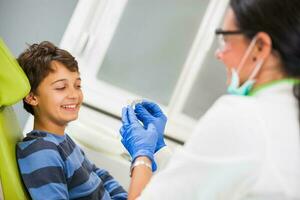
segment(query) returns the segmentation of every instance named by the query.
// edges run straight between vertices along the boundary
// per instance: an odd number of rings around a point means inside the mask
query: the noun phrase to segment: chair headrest
[[[29,93],[30,89],[30,85],[28,80],[25,74],[10,51],[9,50],[2,39],[0,37],[0,107],[4,106],[8,106],[16,103],[26,96]]]

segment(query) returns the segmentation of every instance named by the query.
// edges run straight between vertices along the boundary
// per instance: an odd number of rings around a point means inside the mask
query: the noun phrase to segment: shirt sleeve
[[[95,164],[91,163],[87,157],[86,157],[85,153],[81,150],[82,153],[89,164],[92,165],[92,169],[99,177],[102,180],[104,187],[109,194],[112,200],[126,200],[128,196],[127,192],[124,189],[118,182],[118,181],[113,178],[109,173],[109,172],[103,169],[98,168]]]
[[[94,164],[94,171],[100,178],[103,182],[105,188],[108,192],[110,195],[111,199],[116,200],[126,200],[127,198],[127,193],[121,185],[109,174],[106,170],[97,168]]]
[[[196,199],[200,200],[221,199],[242,199],[253,186],[258,179],[265,154],[265,144],[264,129],[261,121],[255,112],[255,108],[249,103],[239,105],[240,101],[230,97],[226,97],[219,100],[205,115],[200,121],[195,131],[183,147],[176,150],[166,168],[154,176],[140,196],[139,200],[152,199],[170,199],[174,200],[185,199]]]
[[[43,200],[46,196],[48,200],[69,199],[64,170],[64,164],[62,159],[55,144],[51,142],[41,139],[37,139],[33,141],[29,141],[22,143],[18,144],[17,151],[17,156],[19,168],[23,181],[30,195],[33,200]]]

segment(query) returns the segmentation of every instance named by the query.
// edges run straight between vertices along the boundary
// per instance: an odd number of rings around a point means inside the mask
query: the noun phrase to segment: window
[[[153,100],[159,103],[168,116],[167,136],[183,141],[189,136],[197,120],[225,90],[225,69],[214,57],[214,52],[216,45],[214,34],[214,30],[219,26],[226,8],[228,1],[210,0],[167,0],[163,1],[155,0],[92,0],[87,2],[79,1],[71,21],[61,43],[61,47],[67,49],[72,52],[79,62],[83,81],[83,88],[85,96],[85,103],[116,116],[120,116],[122,107],[134,99],[145,98]]]

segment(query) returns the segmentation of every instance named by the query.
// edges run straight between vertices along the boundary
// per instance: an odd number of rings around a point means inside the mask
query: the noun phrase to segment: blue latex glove
[[[160,149],[166,145],[164,141],[164,133],[167,120],[167,118],[158,105],[152,102],[146,101],[141,102],[143,103],[139,103],[135,105],[135,112],[137,116],[137,117],[145,126],[147,128],[149,124],[154,124],[155,127],[158,133],[158,140],[156,146],[155,153]]]
[[[154,172],[157,168],[154,158],[154,154],[156,145],[158,138],[158,134],[154,125],[150,123],[146,129],[141,125],[136,116],[133,109],[130,107],[126,107],[122,109],[122,121],[123,125],[120,129],[120,133],[122,137],[121,141],[124,146],[130,154],[132,158],[132,163],[138,156],[147,156],[151,160],[152,164],[152,171]]]

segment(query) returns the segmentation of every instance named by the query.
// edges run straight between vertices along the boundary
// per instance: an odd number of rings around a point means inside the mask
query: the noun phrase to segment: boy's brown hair
[[[44,41],[38,44],[33,44],[28,47],[24,52],[20,54],[17,60],[19,64],[27,76],[29,80],[31,87],[31,92],[35,94],[39,85],[48,74],[54,71],[52,67],[52,61],[56,61],[61,63],[69,70],[73,72],[78,72],[78,64],[74,57],[68,52],[55,46],[55,45],[48,41]],[[32,106],[23,100],[23,105],[25,110],[33,115],[34,113]]]

